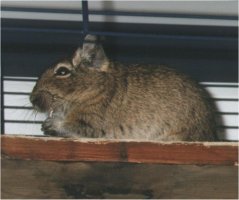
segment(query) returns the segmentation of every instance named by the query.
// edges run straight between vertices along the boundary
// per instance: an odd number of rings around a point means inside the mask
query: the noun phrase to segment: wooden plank
[[[5,136],[1,136],[1,147],[2,155],[12,158],[31,160],[67,161],[93,161],[116,162],[148,163],[182,164],[208,164],[231,165],[237,165],[238,161],[238,143],[234,142],[172,142],[156,142],[142,141],[116,140],[88,139],[71,139],[51,137],[10,136],[3,135]]]
[[[86,162],[64,162],[42,161],[24,160],[4,159],[3,157],[1,165],[1,197],[11,199],[82,199],[140,199],[200,199],[238,199],[238,169],[234,166],[206,165],[173,165],[125,163]]]

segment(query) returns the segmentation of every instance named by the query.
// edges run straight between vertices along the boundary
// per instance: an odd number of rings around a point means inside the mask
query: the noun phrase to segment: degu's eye
[[[71,74],[71,70],[68,68],[64,66],[59,66],[55,71],[55,73],[54,71],[55,76],[64,78],[65,77],[69,77]]]

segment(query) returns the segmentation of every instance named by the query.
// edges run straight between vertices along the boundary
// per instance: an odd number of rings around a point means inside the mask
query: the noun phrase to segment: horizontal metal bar
[[[21,120],[4,120],[5,123],[19,123],[23,124],[25,123],[30,124],[28,123],[37,124],[41,124],[45,121],[37,121],[27,120],[29,121]],[[237,126],[217,126],[218,129],[239,129],[239,127]]]
[[[16,123],[25,124],[23,123],[30,124],[28,123],[35,124],[41,124],[44,122],[42,121],[34,121],[30,120],[26,121],[22,120],[4,120],[5,123]]]
[[[34,110],[34,108],[30,106],[29,107],[19,106],[3,106],[4,109],[27,109],[32,110],[30,109]],[[237,115],[235,116],[239,115],[239,113],[237,112],[215,112],[216,115]]]
[[[239,112],[216,112],[216,114],[221,115],[239,115]]]
[[[89,14],[111,16],[123,16],[144,17],[157,17],[178,18],[187,18],[206,19],[227,20],[238,20],[237,16],[217,15],[201,14],[203,15],[196,14],[192,14],[172,13],[161,13],[151,12],[123,11],[100,10],[89,10]],[[2,11],[9,11],[24,12],[28,12],[49,13],[53,13],[72,14],[82,14],[82,10],[65,9],[61,9],[41,8],[28,8],[10,7],[2,7]]]
[[[32,109],[33,111],[34,108],[30,106],[29,107],[19,106],[4,106],[4,109],[26,109],[31,110]]]
[[[12,78],[9,77],[5,78],[4,76],[3,79],[5,81],[18,81],[31,82],[35,82],[39,79],[35,78],[18,78],[10,77]]]
[[[29,8],[25,7],[23,8],[15,7],[11,7],[5,6],[1,8],[2,11],[21,12],[28,12],[45,13],[54,13],[71,14],[82,14],[82,10],[65,9],[61,9],[45,8]]]
[[[127,37],[136,37],[149,38],[166,39],[173,40],[171,39],[182,40],[189,40],[208,41],[220,41],[233,42],[233,43],[238,41],[237,37],[233,37],[207,36],[202,36],[182,35],[173,35],[159,34],[137,33],[117,32],[111,32],[89,31],[89,34],[103,36],[108,36]],[[16,31],[23,32],[28,32],[47,33],[51,32],[51,33],[78,34],[84,34],[83,30],[75,30],[57,29],[53,29],[25,28],[2,27],[2,31],[7,31],[18,32]]]
[[[8,95],[29,95],[32,93],[28,92],[3,92],[3,94]]]
[[[231,101],[229,102],[234,101],[238,102],[239,100],[239,99],[231,98],[209,98],[210,100],[217,101]],[[3,92],[4,95],[29,95],[32,93],[30,92]]]
[[[239,85],[236,81],[235,83],[229,84],[222,84],[224,83],[220,84],[206,83],[198,83],[203,87],[216,87],[231,88],[239,88]],[[36,82],[38,79],[38,77],[32,78],[34,77],[8,77],[4,76],[3,79],[5,81],[21,81],[32,82]]]
[[[212,41],[217,41],[221,40],[229,42],[235,42],[239,39],[233,37],[229,37],[211,36],[200,36],[182,35],[175,35],[157,34],[150,34],[136,33],[118,32],[110,32],[89,31],[89,34],[103,36],[109,36],[128,37],[134,37],[151,38],[164,39],[168,39],[187,40],[193,40]]]
[[[15,31],[24,32],[29,32],[46,33],[58,33],[71,34],[69,33],[74,34],[82,34],[83,36],[83,30],[74,30],[58,29],[42,28],[18,28],[6,27],[2,27],[2,31],[8,31],[17,32]]]
[[[167,18],[177,18],[196,19],[207,19],[226,20],[238,20],[237,16],[215,15],[211,15],[205,14],[201,15],[197,14],[192,14],[174,13],[165,13],[147,12],[139,12],[121,11],[113,11],[107,10],[99,11],[95,10],[91,10],[90,9],[89,14],[99,15],[114,16],[120,16],[145,17],[157,17],[162,18],[160,17]]]
[[[209,98],[215,101],[239,101],[239,99],[231,98]]]
[[[219,126],[216,128],[223,129],[239,129],[239,126]]]
[[[216,87],[219,88],[217,87],[231,88],[239,88],[239,85],[236,85],[237,84],[239,84],[235,82],[235,84],[235,85],[229,85],[217,84],[200,84],[204,87]]]

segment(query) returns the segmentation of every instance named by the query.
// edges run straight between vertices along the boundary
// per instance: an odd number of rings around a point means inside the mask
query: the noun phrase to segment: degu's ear
[[[74,67],[76,67],[80,64],[82,59],[81,60],[82,49],[80,48],[78,48],[73,55],[72,59],[72,63]]]
[[[99,39],[96,36],[88,35],[85,38],[85,39],[81,52],[81,59],[84,60],[89,68],[97,69],[99,70],[106,71],[108,67],[108,59],[105,54],[103,48],[99,43]]]

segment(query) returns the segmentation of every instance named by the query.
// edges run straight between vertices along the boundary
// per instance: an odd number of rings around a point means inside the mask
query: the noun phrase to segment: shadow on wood
[[[67,198],[142,198],[140,199],[149,198],[205,198],[207,199],[212,198],[217,199],[230,198],[237,199],[238,195],[238,176],[237,167],[233,166],[219,166],[173,165],[145,164],[113,163],[101,163],[63,162],[41,161],[30,161],[2,159],[2,198]]]

